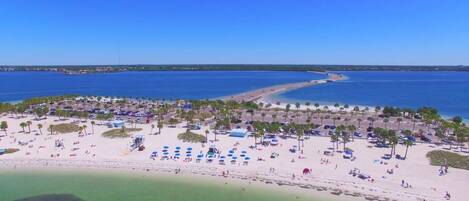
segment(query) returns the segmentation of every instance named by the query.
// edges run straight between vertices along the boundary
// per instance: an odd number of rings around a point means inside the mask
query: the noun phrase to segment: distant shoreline
[[[293,71],[306,72],[311,71],[316,72],[339,71],[465,71],[469,71],[469,66],[460,65],[458,66],[442,66],[436,65],[432,66],[416,65],[331,65],[309,64],[296,65],[290,64],[205,64],[170,65],[134,64],[136,65],[27,65],[0,65],[0,72],[9,72],[26,71],[30,72],[43,71],[59,72],[70,75],[79,74],[108,73],[134,71]]]

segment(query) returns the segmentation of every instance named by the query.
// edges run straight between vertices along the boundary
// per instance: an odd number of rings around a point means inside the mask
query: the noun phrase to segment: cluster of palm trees
[[[28,133],[32,132],[31,131],[31,127],[32,123],[31,121],[25,121],[27,122],[22,122],[19,124],[22,129],[23,132],[27,132],[25,131],[25,127],[28,127]]]
[[[354,138],[353,136],[357,129],[355,125],[340,125],[338,126],[337,126],[334,132],[330,137],[333,144],[333,146],[332,144],[334,150],[337,149],[340,141],[341,140],[343,144],[343,149],[345,152],[346,148],[346,143],[350,142],[352,139],[352,142]]]

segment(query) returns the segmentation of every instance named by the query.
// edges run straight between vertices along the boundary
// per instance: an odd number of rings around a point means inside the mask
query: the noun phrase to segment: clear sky
[[[365,64],[420,65],[469,65],[469,0],[304,0],[153,0],[149,1],[61,0],[54,1],[46,0],[0,0],[0,64],[14,65],[85,64],[241,64]]]

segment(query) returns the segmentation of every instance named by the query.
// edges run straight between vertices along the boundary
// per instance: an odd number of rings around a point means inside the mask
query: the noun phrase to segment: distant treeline
[[[242,64],[218,65],[212,64],[201,64],[197,65],[192,65],[71,65],[35,66],[0,66],[0,71],[57,71],[69,73],[82,73],[105,72],[136,71],[314,71],[318,72],[333,71],[469,71],[469,66],[410,66],[388,65],[278,65]]]

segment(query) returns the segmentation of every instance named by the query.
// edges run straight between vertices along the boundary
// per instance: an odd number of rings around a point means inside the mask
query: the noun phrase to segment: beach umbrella
[[[235,156],[233,156],[232,159],[235,160],[238,158]]]
[[[244,150],[240,153],[246,154],[247,152],[248,151],[244,151]]]
[[[169,146],[166,145],[162,148],[166,149],[169,149]]]
[[[229,153],[228,156],[229,157],[233,156],[233,154],[231,153]]]
[[[182,148],[178,146],[174,149],[179,150]]]
[[[234,153],[234,150],[229,150],[229,153]]]
[[[189,147],[186,149],[191,151],[192,149],[192,147]]]
[[[166,155],[170,154],[167,152],[162,153],[165,155]]]
[[[221,156],[220,159],[225,159],[226,157],[225,156]]]
[[[191,157],[193,155],[189,154],[186,154],[186,157]]]
[[[244,160],[246,160],[246,161],[250,160],[250,157],[245,157]]]
[[[176,153],[175,156],[180,156],[180,154],[178,153]]]
[[[179,150],[175,150],[175,153],[179,153],[181,151]]]

